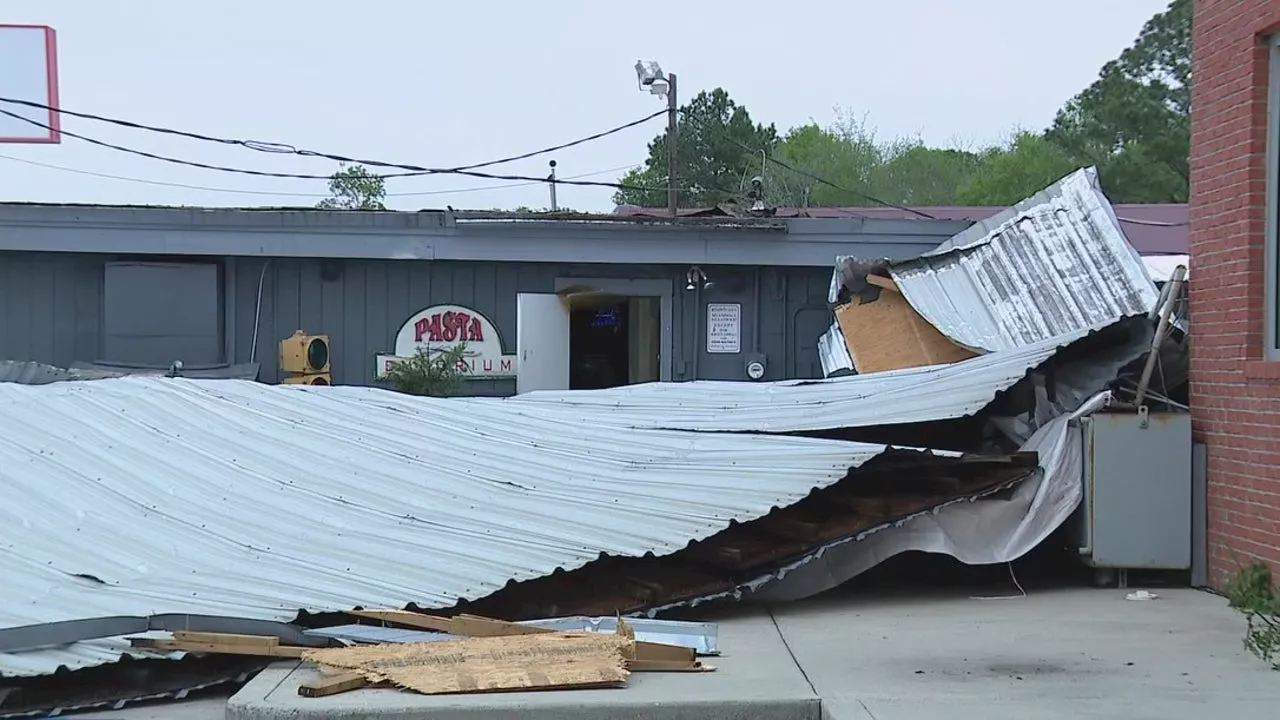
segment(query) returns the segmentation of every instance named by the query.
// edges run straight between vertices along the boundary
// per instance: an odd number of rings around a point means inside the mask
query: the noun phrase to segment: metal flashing
[[[621,222],[616,218],[588,221],[551,218],[461,219],[449,211],[399,212],[328,211],[309,209],[221,209],[0,204],[0,251],[369,259],[628,264],[681,264],[828,267],[839,249],[862,246],[876,256],[911,257],[955,233],[956,223],[915,220],[831,221],[800,219],[754,223],[697,222]]]

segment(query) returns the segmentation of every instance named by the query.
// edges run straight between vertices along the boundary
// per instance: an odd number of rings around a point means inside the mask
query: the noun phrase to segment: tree
[[[1113,202],[1187,202],[1190,140],[1190,106],[1192,0],[1173,0],[1165,11],[1152,17],[1144,26],[1135,43],[1102,68],[1098,80],[1069,101],[1059,113],[1045,136],[1069,155],[1078,165],[1097,165],[1103,188]]]
[[[780,143],[774,156],[799,172],[772,165],[766,175],[766,198],[769,204],[805,207],[878,205],[877,200],[897,204],[950,204],[954,202],[956,191],[973,177],[980,163],[980,155],[957,149],[928,148],[916,137],[880,142],[863,120],[856,119],[847,111],[837,111],[837,122],[826,129],[812,123],[791,130]]]
[[[1066,152],[1039,133],[1022,132],[1017,135],[1007,147],[990,149],[983,153],[973,176],[957,190],[956,203],[964,205],[989,206],[1010,206],[1032,195],[1075,171],[1078,167]]]
[[[752,177],[760,172],[762,161],[761,152],[772,152],[778,142],[777,128],[754,123],[747,109],[734,102],[722,88],[701,92],[681,109],[677,123],[677,164],[680,207],[703,207],[713,205],[740,194]],[[644,167],[633,170],[622,177],[619,182],[632,187],[619,189],[614,196],[614,203],[664,208],[667,204],[668,166],[667,135],[665,131],[650,142]]]
[[[982,157],[975,153],[957,149],[931,148],[918,141],[900,142],[889,148],[884,161],[873,170],[871,186],[875,198],[901,205],[949,205],[957,203],[957,191],[971,181],[982,165]]]
[[[862,195],[836,189],[833,185],[849,189],[864,189],[869,185],[873,168],[879,164],[881,150],[874,137],[862,121],[845,112],[837,111],[837,122],[825,129],[814,122],[790,130],[778,145],[773,157],[795,170],[791,170],[776,163],[766,163],[764,171],[766,203],[774,206],[817,207],[861,204]],[[815,178],[821,178],[828,183],[820,182]]]
[[[329,183],[330,197],[318,202],[317,207],[323,209],[358,210],[384,210],[385,188],[385,180],[380,176],[370,173],[364,166],[343,164],[330,178]]]

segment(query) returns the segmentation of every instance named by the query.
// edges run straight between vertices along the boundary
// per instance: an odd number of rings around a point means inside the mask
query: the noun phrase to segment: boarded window
[[[217,364],[223,361],[220,277],[217,263],[188,263],[118,262],[106,264],[104,290],[104,360],[109,363],[136,366],[167,367],[177,359],[189,367]]]

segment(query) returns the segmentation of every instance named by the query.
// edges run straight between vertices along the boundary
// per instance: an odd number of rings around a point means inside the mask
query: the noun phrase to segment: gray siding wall
[[[338,276],[322,273],[321,260],[271,259],[263,276],[263,260],[237,258],[235,262],[235,361],[249,362],[259,278],[263,278],[257,359],[262,365],[260,379],[271,383],[278,378],[276,344],[297,329],[330,335],[335,384],[374,384],[374,355],[391,351],[395,335],[407,317],[428,306],[447,303],[466,306],[486,314],[498,329],[506,352],[515,353],[517,293],[554,293],[556,278],[668,278],[673,284],[673,380],[710,379],[745,379],[742,355],[717,355],[705,353],[705,303],[710,302],[740,302],[743,306],[743,351],[759,350],[769,356],[768,379],[822,376],[815,343],[832,321],[826,301],[831,271],[825,268],[774,269],[703,267],[715,285],[702,293],[684,291],[686,266],[555,265],[551,264],[396,261],[348,261],[333,263]],[[471,382],[474,392],[506,395],[514,391],[514,381]],[[695,340],[695,327],[702,339]]]
[[[227,361],[248,363],[253,355],[255,315],[258,323],[256,361],[262,364],[259,380],[277,382],[277,342],[298,329],[331,337],[335,384],[374,384],[374,354],[391,351],[395,334],[408,316],[430,305],[449,303],[469,306],[487,315],[499,329],[505,351],[514,354],[517,292],[554,293],[556,278],[669,278],[674,286],[672,379],[744,379],[744,354],[757,351],[768,355],[767,379],[822,376],[816,349],[817,339],[832,322],[826,301],[830,268],[703,267],[715,286],[700,292],[684,292],[686,265],[645,266],[423,261],[224,258],[224,340]],[[104,354],[104,268],[112,256],[0,252],[0,359],[33,360],[66,367],[77,362],[111,361]],[[705,303],[741,302],[743,354],[713,355],[705,352]],[[473,393],[505,395],[514,391],[514,381],[471,382]]]
[[[0,359],[29,360],[64,366],[76,360],[93,360],[100,356],[102,349],[102,327],[104,264],[102,256],[58,254],[0,253]]]

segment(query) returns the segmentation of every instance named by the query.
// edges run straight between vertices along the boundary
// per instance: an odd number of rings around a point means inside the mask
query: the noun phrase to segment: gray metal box
[[[1188,413],[1100,413],[1081,419],[1084,493],[1078,528],[1081,555],[1087,565],[1099,568],[1185,570],[1191,567],[1192,543],[1192,454],[1191,419]]]

